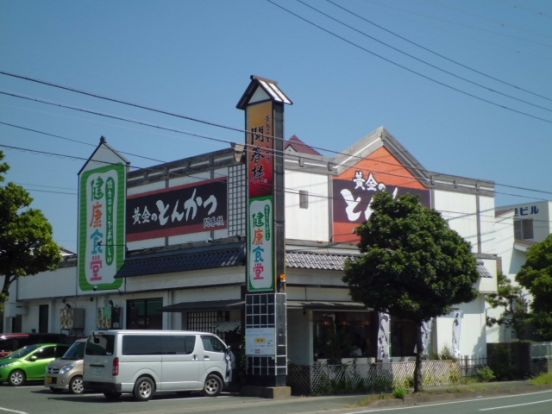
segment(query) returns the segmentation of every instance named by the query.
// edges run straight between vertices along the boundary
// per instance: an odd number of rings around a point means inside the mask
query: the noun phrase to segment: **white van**
[[[210,396],[217,396],[231,379],[231,369],[229,349],[220,338],[210,333],[182,331],[140,330],[108,330],[93,332],[87,340],[84,358],[84,386],[87,391],[103,392],[107,399],[118,399],[122,393],[132,393],[137,400],[146,401],[156,392],[192,391],[201,391]]]

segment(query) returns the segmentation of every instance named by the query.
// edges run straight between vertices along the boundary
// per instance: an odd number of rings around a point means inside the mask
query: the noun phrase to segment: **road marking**
[[[488,411],[509,408],[519,407],[531,405],[540,404],[552,401],[552,399],[548,399],[546,400],[536,401],[532,402],[515,404],[503,406],[480,409],[479,411]]]
[[[552,390],[545,390],[529,393],[524,393],[490,397],[486,397],[470,399],[465,400],[449,401],[438,403],[427,404],[398,407],[381,408],[379,409],[376,408],[359,411],[347,412],[347,414],[361,414],[374,413],[388,411],[396,411],[403,410],[416,409],[430,407],[447,405],[458,404],[469,402],[474,402],[490,400],[498,399],[511,398],[522,396],[526,396],[535,395],[552,392]]]
[[[19,414],[28,414],[27,412],[15,410],[10,409],[2,407],[0,407],[0,411],[5,411],[10,413]]]

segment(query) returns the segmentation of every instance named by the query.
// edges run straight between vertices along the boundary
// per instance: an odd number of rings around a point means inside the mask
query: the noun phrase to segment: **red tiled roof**
[[[308,154],[313,155],[321,156],[321,154],[313,148],[305,143],[299,138],[295,134],[286,142],[284,150],[287,150],[290,146],[295,152]]]

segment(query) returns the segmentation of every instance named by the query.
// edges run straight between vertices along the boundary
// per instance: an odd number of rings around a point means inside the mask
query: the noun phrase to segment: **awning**
[[[332,301],[302,301],[288,300],[287,305],[288,309],[297,309],[320,310],[328,311],[331,310],[369,310],[364,303],[358,302]]]
[[[246,303],[242,300],[219,300],[217,301],[210,301],[188,302],[183,302],[175,304],[164,306],[162,309],[163,312],[173,312],[194,311],[198,310],[203,311],[210,310],[214,311],[219,310],[224,310],[240,308]]]

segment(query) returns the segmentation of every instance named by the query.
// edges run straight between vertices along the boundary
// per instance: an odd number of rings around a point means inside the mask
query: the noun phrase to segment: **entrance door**
[[[38,332],[41,333],[46,333],[50,330],[48,329],[49,325],[49,305],[45,304],[46,305],[40,305],[39,308],[39,323]]]

